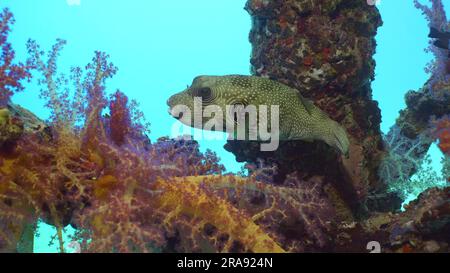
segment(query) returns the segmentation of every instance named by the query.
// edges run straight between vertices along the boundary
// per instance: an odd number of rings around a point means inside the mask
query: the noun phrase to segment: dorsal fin
[[[310,100],[305,98],[299,93],[298,95],[299,97],[300,102],[301,102],[305,109],[308,113],[310,115],[312,115],[312,112],[315,107],[315,105]]]

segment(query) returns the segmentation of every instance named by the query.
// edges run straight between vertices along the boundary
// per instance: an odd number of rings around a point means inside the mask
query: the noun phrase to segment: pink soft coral
[[[15,56],[15,53],[8,41],[8,36],[10,32],[10,26],[15,22],[12,13],[8,9],[4,9],[0,14],[0,48],[1,52],[0,59],[0,108],[5,106],[10,101],[10,97],[16,92],[23,90],[23,85],[21,84],[21,80],[30,78],[29,67],[21,63],[13,64],[13,60]]]

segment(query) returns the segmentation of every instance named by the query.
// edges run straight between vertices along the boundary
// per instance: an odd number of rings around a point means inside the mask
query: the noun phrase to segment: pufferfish
[[[194,98],[201,98],[202,110],[209,106],[217,106],[224,110],[229,106],[235,106],[240,105],[246,107],[250,105],[258,107],[263,105],[269,108],[275,105],[279,108],[279,140],[285,141],[298,140],[311,142],[316,140],[323,141],[348,157],[349,141],[346,131],[340,124],[330,118],[310,101],[302,96],[299,91],[281,83],[263,77],[236,75],[228,75],[226,76],[199,76],[194,79],[192,85],[183,91],[172,96],[167,102],[170,109],[180,105],[187,107],[190,111],[194,111]],[[200,125],[195,127],[192,115],[184,115],[168,110],[172,115],[185,125],[201,129],[209,119],[202,117]],[[227,115],[219,116],[225,124],[238,122],[234,119],[230,119]],[[213,130],[226,132],[225,128],[216,128]]]

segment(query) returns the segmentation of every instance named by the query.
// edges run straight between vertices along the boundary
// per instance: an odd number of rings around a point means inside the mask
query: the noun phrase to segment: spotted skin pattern
[[[225,76],[200,76],[195,78],[191,86],[185,90],[171,97],[167,104],[171,107],[178,105],[186,105],[189,109],[193,109],[194,104],[193,97],[201,97],[203,102],[203,107],[211,105],[216,105],[225,110],[227,105],[240,105],[247,106],[252,105],[259,109],[259,106],[264,105],[268,106],[268,117],[270,117],[271,105],[279,105],[279,120],[280,140],[298,140],[309,141],[320,140],[337,149],[344,155],[348,155],[349,145],[349,141],[345,129],[336,122],[330,118],[310,101],[302,96],[299,91],[281,83],[266,78],[254,76],[232,75]],[[193,124],[191,120],[181,120],[180,121],[190,126]],[[203,119],[204,123],[210,119]],[[269,128],[270,130],[270,122],[267,122]]]

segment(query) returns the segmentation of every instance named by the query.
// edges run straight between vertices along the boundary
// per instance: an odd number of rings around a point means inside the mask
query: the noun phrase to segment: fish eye
[[[212,91],[211,88],[207,87],[202,87],[204,88],[199,88],[195,90],[194,91],[193,93],[194,97],[200,97],[204,100],[206,100],[210,99],[212,95]]]

